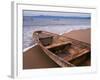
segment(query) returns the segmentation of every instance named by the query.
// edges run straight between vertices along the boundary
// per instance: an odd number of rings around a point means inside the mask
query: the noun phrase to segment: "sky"
[[[60,16],[73,17],[91,17],[91,14],[89,13],[83,13],[69,12],[54,12],[40,11],[34,11],[24,10],[23,12],[23,16],[41,16],[39,15],[48,16]]]

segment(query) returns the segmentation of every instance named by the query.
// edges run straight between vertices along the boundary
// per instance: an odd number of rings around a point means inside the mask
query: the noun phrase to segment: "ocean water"
[[[60,34],[60,35],[66,32],[69,32],[73,30],[86,29],[91,27],[91,23],[90,19],[79,18],[75,19],[77,18],[73,19],[72,18],[70,19],[27,19],[23,20],[23,49],[24,49],[34,44],[35,44],[33,40],[32,39],[32,35],[34,31],[40,30],[47,31],[55,33]]]

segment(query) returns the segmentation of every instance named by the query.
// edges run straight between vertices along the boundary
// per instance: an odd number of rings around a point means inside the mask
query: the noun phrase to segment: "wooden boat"
[[[90,66],[91,61],[91,57],[90,57],[91,55],[90,44],[79,41],[71,38],[56,34],[44,31],[35,31],[33,34],[33,40],[35,40],[45,53],[46,55],[50,57],[50,59],[51,59],[60,66],[63,67],[67,67],[82,66]]]

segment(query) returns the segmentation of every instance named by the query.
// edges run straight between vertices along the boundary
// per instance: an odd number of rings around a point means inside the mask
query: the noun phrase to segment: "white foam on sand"
[[[39,30],[41,30],[55,33],[59,34],[63,34],[63,33],[72,31],[73,30],[85,29],[90,28],[90,26],[78,25],[73,26],[75,25],[68,26],[64,25],[62,26],[49,26],[41,27],[33,29],[33,32]]]
[[[23,52],[25,52],[31,48],[37,46],[35,45],[39,45],[37,44],[38,43],[34,44],[24,49]]]

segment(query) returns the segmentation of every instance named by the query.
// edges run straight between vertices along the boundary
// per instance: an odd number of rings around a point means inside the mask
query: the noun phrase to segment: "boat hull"
[[[90,48],[90,44],[76,40],[71,38],[56,34],[48,32],[42,31],[40,32],[42,33],[38,33],[37,31],[33,33],[33,39],[35,34],[35,36],[36,36],[38,40],[36,41],[38,41],[38,45],[40,45],[40,46],[47,56],[49,56],[49,58],[50,58],[56,63],[60,66],[63,67],[67,67],[82,66],[90,66],[91,64],[91,59],[90,57],[91,53]],[[43,45],[42,41],[43,43],[43,41],[40,40],[40,34],[50,35],[53,36],[52,43],[48,45]],[[84,63],[87,62],[88,62],[88,64]],[[64,48],[67,47],[66,49]],[[45,39],[44,40],[45,42]]]

